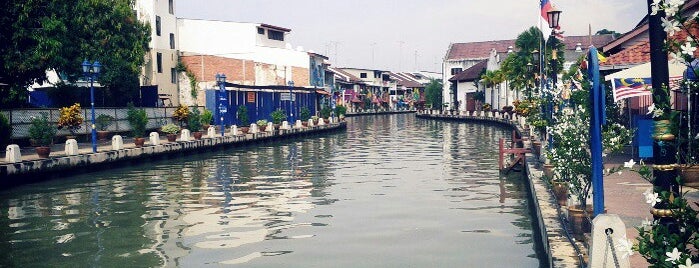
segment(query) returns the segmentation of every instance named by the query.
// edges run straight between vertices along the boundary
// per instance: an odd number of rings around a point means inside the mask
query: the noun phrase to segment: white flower
[[[646,204],[647,203],[651,204],[651,207],[653,207],[659,202],[661,202],[661,200],[659,197],[658,193],[654,193],[652,189],[647,189],[643,194],[646,200]]]
[[[661,18],[662,23],[662,27],[663,27],[665,32],[666,32],[671,36],[672,36],[676,33],[675,32],[681,31],[680,27],[678,22],[673,20],[669,20],[665,18]]]
[[[674,248],[672,252],[666,252],[666,256],[668,256],[669,257],[664,260],[668,262],[676,263],[680,258],[681,253],[679,252],[677,248]]]
[[[691,257],[689,257],[686,259],[686,263],[684,265],[682,264],[679,265],[678,268],[699,268],[699,264],[692,264]]]
[[[655,105],[654,103],[652,104],[649,106],[648,106],[647,110],[648,108],[648,113],[647,111],[646,115],[653,113],[655,109]]]
[[[671,56],[673,57],[669,60],[674,64],[677,64],[688,65],[687,61],[684,58],[681,53],[682,52],[676,52],[674,53],[669,53],[670,57]]]
[[[653,3],[652,5],[651,3],[651,15],[657,15],[657,13],[659,10],[658,4],[657,3]]]
[[[695,52],[697,48],[692,46],[691,42],[690,41],[686,41],[681,47],[682,53],[686,55],[693,56],[694,54],[694,50]]]
[[[631,240],[627,239],[625,235],[623,237],[619,239],[615,248],[621,255],[621,258],[624,259],[634,254],[634,251],[632,247],[633,243]]]
[[[631,169],[636,164],[634,160],[632,159],[630,159],[630,160],[624,163],[624,167],[627,168]]]

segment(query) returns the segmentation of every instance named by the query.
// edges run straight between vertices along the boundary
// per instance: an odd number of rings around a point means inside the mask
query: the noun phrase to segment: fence
[[[21,139],[28,138],[28,131],[31,124],[31,120],[36,117],[40,117],[44,112],[48,117],[50,122],[57,123],[60,116],[59,109],[52,108],[50,109],[36,108],[38,109],[24,109],[0,110],[8,119],[12,128],[12,139]],[[122,132],[130,130],[130,126],[127,120],[127,108],[95,108],[95,118],[103,114],[113,117],[112,123],[106,130],[113,132]],[[148,117],[147,129],[155,129],[172,121],[172,115],[178,107],[158,107],[156,108],[140,108],[145,110]],[[81,109],[84,121],[80,128],[75,131],[78,135],[91,133],[90,125],[91,125],[91,109]],[[66,129],[62,129],[58,131],[57,136],[63,136],[72,134]],[[200,111],[205,107],[199,106]]]

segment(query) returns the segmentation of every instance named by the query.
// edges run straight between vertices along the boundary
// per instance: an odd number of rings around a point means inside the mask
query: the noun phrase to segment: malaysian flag
[[[613,89],[613,97],[615,102],[628,98],[636,97],[641,96],[652,95],[652,91],[649,89],[652,87],[652,83],[651,78],[614,78],[612,83]],[[675,90],[679,89],[679,84],[682,78],[680,75],[675,77],[670,77],[669,82],[669,86],[670,90]]]

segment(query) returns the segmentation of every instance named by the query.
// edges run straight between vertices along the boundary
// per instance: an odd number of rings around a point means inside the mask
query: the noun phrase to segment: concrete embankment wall
[[[567,234],[559,218],[558,209],[555,198],[549,188],[544,178],[543,171],[539,168],[538,156],[528,153],[526,157],[524,170],[526,179],[530,188],[531,198],[537,225],[540,232],[541,244],[545,253],[547,254],[546,259],[548,263],[547,267],[581,267],[579,256],[572,242],[568,239]],[[479,114],[474,116],[461,114],[456,115],[448,114],[441,114],[434,112],[427,111],[416,114],[418,118],[456,121],[486,124],[496,124],[513,129],[521,136],[528,136],[528,131],[525,135],[521,135],[523,130],[517,119],[519,118],[510,119],[509,116],[487,113]],[[525,148],[531,148],[530,140],[523,140]]]
[[[319,133],[346,129],[346,121],[327,125],[299,128],[295,128],[288,130],[279,130],[272,132],[260,132],[256,134],[216,136],[199,140],[167,142],[157,145],[146,145],[142,147],[136,147],[132,145],[124,149],[114,150],[106,146],[100,148],[97,153],[82,153],[75,155],[59,155],[43,159],[32,156],[20,162],[14,163],[0,162],[0,186],[14,186],[52,178],[68,173],[79,173],[89,170],[100,169],[115,163],[140,161],[162,157],[170,155],[201,151],[208,151],[230,146],[242,146],[253,143],[315,134]]]

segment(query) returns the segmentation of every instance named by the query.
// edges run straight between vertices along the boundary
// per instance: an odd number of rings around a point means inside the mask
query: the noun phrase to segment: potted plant
[[[246,135],[249,131],[249,117],[247,107],[244,105],[239,105],[237,109],[236,113],[238,121],[240,125],[241,132]]]
[[[324,120],[326,124],[329,123],[329,118],[332,112],[332,110],[330,107],[326,106],[325,106],[321,109],[320,114],[321,116]]]
[[[184,124],[188,122],[188,119],[190,112],[189,108],[187,106],[180,104],[173,114],[173,119],[174,119],[178,122],[179,122],[180,127],[184,126]]]
[[[346,116],[347,107],[342,105],[337,105],[335,109],[335,113],[339,118],[344,119],[345,114]]]
[[[77,130],[79,130],[84,120],[82,115],[81,108],[79,103],[76,103],[68,107],[63,107],[58,110],[60,115],[58,121],[58,129],[67,128],[69,131],[71,135],[66,138],[70,139],[74,139],[76,135]]]
[[[12,127],[7,117],[2,113],[0,113],[0,148],[5,148],[9,143],[10,145],[10,140],[12,136]]]
[[[142,147],[145,142],[145,138],[142,137],[145,135],[146,127],[148,122],[148,118],[145,110],[135,108],[132,104],[128,104],[127,119],[129,123],[136,147]]]
[[[166,134],[166,135],[168,142],[175,142],[177,137],[177,133],[179,132],[181,128],[173,123],[169,123],[161,127],[161,131]]]
[[[31,124],[28,130],[31,141],[34,146],[36,146],[35,150],[37,154],[40,158],[48,158],[51,151],[50,145],[53,143],[53,139],[56,134],[57,129],[54,125],[49,122],[48,117],[46,113],[41,113],[41,117],[36,117],[32,119]]]
[[[106,130],[108,129],[108,127],[112,124],[114,119],[112,116],[105,114],[101,114],[96,118],[95,122],[97,130],[98,139],[101,140],[107,140],[110,132]]]
[[[191,131],[193,136],[196,140],[200,140],[202,138],[203,134],[201,130],[202,126],[201,119],[201,114],[198,108],[194,107],[189,114],[188,119],[188,127],[190,131]]]
[[[266,129],[268,122],[268,121],[264,119],[259,119],[261,120],[256,121],[256,125],[257,124],[260,131],[264,132]]]
[[[285,111],[281,109],[277,109],[271,113],[272,121],[274,125],[275,129],[278,129],[282,121],[286,120],[286,113]]]
[[[302,107],[300,111],[300,120],[301,120],[304,127],[307,127],[308,123],[307,123],[310,118],[311,118],[310,111],[307,107]]]
[[[212,111],[208,110],[209,109],[204,108],[200,116],[201,120],[200,120],[204,130],[208,129],[211,124],[213,120],[213,115]]]
[[[319,117],[314,115],[315,116],[311,116],[311,120],[312,120],[314,126],[316,126],[318,123]]]

